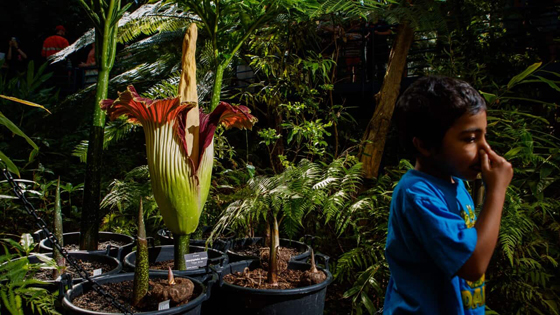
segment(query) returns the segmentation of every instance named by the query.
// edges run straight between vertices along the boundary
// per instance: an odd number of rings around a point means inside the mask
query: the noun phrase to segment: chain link
[[[13,188],[14,193],[18,199],[22,202],[24,207],[29,214],[32,215],[35,220],[36,225],[42,230],[54,246],[78,273],[81,277],[91,283],[93,289],[97,292],[109,302],[125,314],[133,314],[129,307],[118,302],[111,294],[106,291],[95,281],[94,281],[73,257],[69,255],[68,251],[61,246],[59,241],[54,234],[50,232],[44,220],[39,216],[38,216],[36,211],[32,204],[27,200],[20,186],[13,177],[5,168],[3,171],[4,176]]]

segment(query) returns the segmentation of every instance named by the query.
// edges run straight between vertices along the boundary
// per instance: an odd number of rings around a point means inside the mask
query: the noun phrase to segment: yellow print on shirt
[[[465,309],[475,309],[485,305],[485,275],[482,275],[482,277],[476,281],[466,281],[467,285],[474,290],[465,290],[461,291],[462,301],[463,299],[463,305]],[[461,215],[463,218],[468,229],[474,227],[476,220],[475,213],[470,205],[465,205],[466,211],[464,210],[461,211]]]
[[[471,228],[474,227],[476,220],[474,212],[471,206],[470,205],[466,205],[467,213],[465,210],[461,210],[461,213],[460,213],[464,220],[466,225],[467,225],[467,228]]]
[[[463,305],[465,309],[474,309],[485,305],[485,286],[483,286],[473,290],[472,292],[468,290],[461,291],[461,293],[463,301]]]

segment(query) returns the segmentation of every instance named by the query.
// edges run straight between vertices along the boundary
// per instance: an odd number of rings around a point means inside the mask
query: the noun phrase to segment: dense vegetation
[[[558,14],[552,30],[538,23],[554,6],[515,8],[509,0],[491,1],[458,0],[450,1],[304,1],[290,7],[290,0],[267,11],[256,1],[223,1],[231,4],[216,27],[224,32],[217,35],[201,21],[197,51],[199,103],[206,109],[211,108],[215,78],[224,77],[219,99],[248,106],[259,121],[251,131],[216,132],[216,152],[211,191],[200,224],[223,227],[226,221],[241,235],[264,235],[265,210],[272,209],[283,216],[282,235],[303,240],[306,234],[316,235],[315,249],[332,257],[336,282],[329,290],[326,310],[335,313],[373,314],[382,307],[389,272],[384,253],[391,192],[402,174],[412,166],[410,158],[401,151],[393,125],[384,137],[385,145],[378,177],[362,178],[360,156],[365,129],[374,112],[379,82],[355,75],[366,68],[352,68],[348,60],[351,28],[382,17],[394,26],[408,24],[415,38],[407,58],[408,73],[403,73],[402,89],[421,74],[442,74],[462,78],[479,90],[488,102],[489,143],[515,166],[515,175],[507,194],[498,245],[487,274],[487,307],[498,314],[560,314],[559,244],[560,112],[558,105],[560,69],[554,61]],[[0,93],[45,105],[53,114],[0,99],[1,112],[39,145],[38,154],[30,155],[29,143],[6,128],[1,130],[0,149],[18,166],[22,177],[34,182],[25,184],[29,199],[47,220],[53,216],[56,180],[60,175],[65,230],[78,230],[81,217],[87,141],[93,112],[95,84],[70,95],[59,95],[45,66],[30,62],[26,72],[12,78],[3,73],[0,78]],[[161,98],[177,95],[182,36],[192,19],[193,1],[167,2],[144,7],[136,4],[128,11],[138,10],[119,27],[117,61],[111,73],[108,96],[114,98],[131,83],[147,96]],[[105,125],[100,229],[134,235],[138,202],[142,196],[147,231],[153,237],[163,224],[150,188],[142,130],[119,119]],[[7,183],[0,183],[1,233],[14,238],[37,229],[20,204],[12,199]],[[94,41],[92,32],[77,41],[74,52]],[[251,69],[249,78],[240,78],[237,68]],[[281,194],[273,186],[280,180],[287,184]],[[205,15],[212,16],[212,7],[204,7]],[[300,175],[312,168],[313,177]]]

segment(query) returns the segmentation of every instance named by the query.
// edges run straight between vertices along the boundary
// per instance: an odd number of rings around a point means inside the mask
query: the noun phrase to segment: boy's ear
[[[416,149],[422,156],[429,157],[431,154],[431,150],[428,148],[423,140],[417,137],[413,137],[413,141],[412,139],[413,144]]]

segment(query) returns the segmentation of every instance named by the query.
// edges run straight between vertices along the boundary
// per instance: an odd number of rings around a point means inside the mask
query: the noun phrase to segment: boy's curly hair
[[[473,115],[486,110],[486,102],[479,93],[467,83],[461,80],[442,76],[426,76],[415,81],[403,94],[398,101],[395,110],[395,118],[401,143],[406,149],[408,153],[418,153],[413,144],[414,136],[420,139],[430,148],[439,150],[446,131],[454,124],[457,119],[467,112]]]

